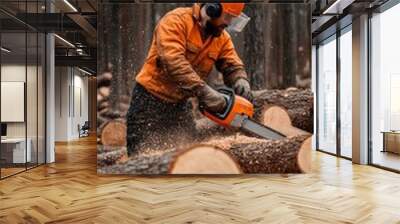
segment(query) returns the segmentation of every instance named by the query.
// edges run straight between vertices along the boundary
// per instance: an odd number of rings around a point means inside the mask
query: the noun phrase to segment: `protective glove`
[[[245,98],[250,101],[254,100],[253,99],[249,82],[245,79],[244,78],[240,78],[236,80],[233,86],[233,88],[236,94],[241,96]]]
[[[200,107],[202,107],[206,110],[210,112],[219,113],[224,111],[227,105],[227,102],[224,96],[220,93],[209,86],[209,85],[205,84],[205,85],[199,87],[195,90],[195,94],[198,98]]]

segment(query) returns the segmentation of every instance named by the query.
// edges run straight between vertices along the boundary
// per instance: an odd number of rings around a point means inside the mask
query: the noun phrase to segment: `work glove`
[[[236,94],[241,96],[245,98],[251,102],[253,100],[253,96],[252,95],[250,86],[249,81],[243,78],[240,78],[236,80],[233,86],[233,88]]]
[[[227,106],[227,102],[224,96],[220,93],[209,86],[209,85],[205,84],[205,85],[198,87],[195,91],[195,93],[199,101],[200,108],[204,109],[210,112],[219,113],[223,112]]]

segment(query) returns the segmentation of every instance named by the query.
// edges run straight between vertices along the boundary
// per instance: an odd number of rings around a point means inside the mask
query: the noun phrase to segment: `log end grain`
[[[111,120],[107,122],[106,122],[101,129],[101,133],[100,136],[102,144],[108,146],[126,146],[126,133],[127,129],[126,125],[123,121],[115,120]]]
[[[312,137],[309,137],[303,142],[299,150],[297,157],[297,162],[300,169],[302,173],[307,173],[311,172],[312,168],[311,169],[312,151]]]
[[[172,174],[241,174],[242,172],[239,166],[235,160],[225,151],[213,146],[205,145],[198,145],[200,146],[195,146],[181,152],[176,155],[174,161],[170,164],[169,173]]]
[[[261,113],[260,114],[259,119],[261,123],[274,129],[280,132],[289,137],[291,137],[301,135],[311,135],[311,134],[307,132],[293,126],[289,115],[286,109],[283,108],[279,106],[275,106],[265,105]]]
[[[279,106],[287,110],[293,126],[301,129],[311,133],[313,132],[313,92],[309,89],[305,89],[289,88],[285,90],[266,90],[258,91],[254,93],[255,98],[254,101],[255,110],[255,114],[258,115],[265,105],[272,105]]]

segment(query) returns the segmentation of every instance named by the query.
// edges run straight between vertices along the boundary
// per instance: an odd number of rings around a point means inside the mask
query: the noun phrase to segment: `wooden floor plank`
[[[368,166],[355,165],[348,161],[318,152],[313,153],[313,172],[309,174],[293,175],[252,175],[208,177],[145,177],[96,175],[96,139],[92,137],[64,144],[56,144],[56,163],[40,167],[0,181],[0,223],[386,223],[400,223],[400,175]]]

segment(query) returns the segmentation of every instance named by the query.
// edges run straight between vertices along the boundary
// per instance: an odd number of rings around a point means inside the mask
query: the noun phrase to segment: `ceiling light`
[[[56,34],[53,35],[58,38],[60,40],[69,46],[73,48],[75,48],[75,45],[74,45],[70,42],[60,36]]]
[[[79,70],[84,73],[90,76],[93,75],[93,74],[85,70],[78,67],[78,71]]]
[[[7,53],[10,53],[12,51],[4,47],[1,47],[1,51],[3,51]]]
[[[327,8],[322,14],[339,14],[343,13],[343,10],[353,3],[356,0],[337,0]]]
[[[74,12],[78,12],[78,10],[67,0],[63,0],[65,4],[69,6],[69,8],[71,8]]]

